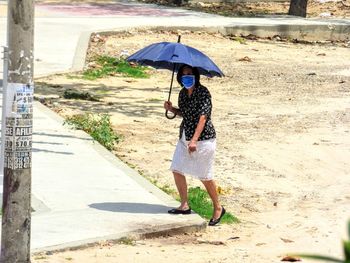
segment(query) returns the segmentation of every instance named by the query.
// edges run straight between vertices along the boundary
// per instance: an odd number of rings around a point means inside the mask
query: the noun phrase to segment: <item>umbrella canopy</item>
[[[136,62],[141,65],[147,65],[159,69],[167,69],[172,70],[172,76],[170,85],[168,101],[170,101],[171,94],[174,76],[174,72],[178,70],[184,64],[197,68],[200,74],[210,77],[216,76],[221,77],[225,75],[222,72],[211,59],[197,49],[184,45],[180,43],[181,36],[178,36],[178,43],[170,42],[163,42],[152,44],[140,50],[127,58],[127,62]],[[176,114],[169,116],[166,110],[165,115],[168,119],[172,119],[176,117]]]
[[[225,75],[222,72],[209,57],[204,54],[198,50],[178,42],[179,43],[169,42],[161,42],[159,43],[152,44],[140,50],[127,58],[127,62],[136,62],[141,65],[146,65],[151,66],[158,69],[166,69],[173,70],[177,71],[181,66],[185,64],[198,68],[200,74],[208,77],[212,77],[216,76],[221,77]]]

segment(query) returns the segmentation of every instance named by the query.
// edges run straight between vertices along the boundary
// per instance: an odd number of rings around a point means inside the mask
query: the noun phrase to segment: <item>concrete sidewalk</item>
[[[145,234],[159,234],[163,231],[186,231],[197,230],[205,226],[205,222],[195,214],[188,216],[172,216],[167,213],[168,208],[178,205],[174,200],[165,194],[119,160],[112,154],[81,131],[71,130],[62,125],[63,120],[47,108],[38,103],[35,106],[33,146],[33,206],[36,211],[33,215],[32,222],[32,251],[49,250],[82,245],[104,239],[116,239],[127,236],[133,236],[138,237]]]
[[[113,240],[125,237],[137,238],[165,233],[199,230],[205,227],[206,222],[195,214],[188,216],[173,216],[166,213],[169,208],[178,205],[178,203],[154,186],[123,163],[103,147],[94,141],[84,132],[72,130],[63,125],[63,120],[49,109],[39,103],[35,104],[33,147],[32,191],[33,198],[32,206],[35,211],[32,215],[32,252],[63,249],[82,246],[104,240]]]
[[[184,216],[171,216],[166,212],[169,207],[176,206],[176,202],[148,182],[85,134],[78,131],[73,131],[62,125],[62,119],[41,104],[35,104],[34,111],[33,160],[33,207],[36,211],[32,219],[32,251],[51,250],[83,245],[105,239],[115,239],[132,235],[136,236],[163,233],[167,231],[189,231],[203,228],[206,223],[196,215]],[[243,18],[230,18],[178,9],[135,3],[117,2],[113,4],[89,6],[80,4],[70,5],[37,5],[35,37],[35,77],[65,71],[82,69],[91,32],[120,31],[140,27],[158,27],[167,25],[178,28],[189,29],[188,24],[193,29],[208,30],[225,34],[232,33],[256,34],[261,36],[282,35],[325,39],[333,37],[340,39],[348,37],[350,20],[313,20],[287,17]],[[6,18],[4,11],[0,13],[0,46],[5,44]],[[6,6],[1,2],[0,7],[4,10]]]

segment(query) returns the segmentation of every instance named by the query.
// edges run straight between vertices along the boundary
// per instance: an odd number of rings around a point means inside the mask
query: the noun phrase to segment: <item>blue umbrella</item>
[[[200,74],[208,77],[212,77],[216,76],[221,77],[225,75],[222,72],[209,57],[204,54],[198,50],[189,46],[180,43],[180,35],[177,43],[171,42],[163,42],[152,44],[138,51],[132,55],[127,58],[127,62],[136,62],[141,65],[151,66],[157,69],[167,69],[172,70],[172,76],[169,93],[168,102],[170,99],[173,81],[175,71],[177,71],[183,64],[189,65],[198,69]],[[174,118],[176,115],[169,117],[166,111],[166,117],[170,119]]]

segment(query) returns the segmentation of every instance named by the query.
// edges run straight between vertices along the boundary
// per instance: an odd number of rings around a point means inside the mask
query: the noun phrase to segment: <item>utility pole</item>
[[[288,14],[290,15],[297,16],[306,17],[307,15],[307,4],[308,0],[291,0]]]
[[[4,181],[1,244],[1,248],[0,263],[30,263],[30,237],[31,215],[31,182],[32,148],[33,96],[34,87],[33,80],[33,53],[34,31],[34,0],[8,0],[7,24],[8,58],[8,72],[4,72],[7,78],[7,84],[6,91],[2,94],[6,95],[5,104],[3,107],[5,119],[1,120],[5,123],[5,128],[2,132],[2,136],[5,136],[3,145],[4,149]]]

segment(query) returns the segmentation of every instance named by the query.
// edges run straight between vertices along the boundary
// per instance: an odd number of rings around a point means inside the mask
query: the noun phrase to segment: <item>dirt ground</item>
[[[224,78],[201,78],[202,83],[210,89],[213,101],[213,122],[217,131],[218,144],[215,165],[215,174],[218,185],[222,188],[221,199],[226,208],[241,220],[240,224],[218,226],[199,233],[153,239],[114,245],[102,242],[98,247],[49,255],[35,256],[33,262],[169,262],[175,259],[185,262],[279,262],[287,253],[304,252],[314,252],[341,257],[341,238],[345,238],[345,225],[349,218],[350,204],[350,56],[349,47],[330,44],[313,44],[305,45],[271,40],[237,41],[215,34],[182,32],[182,42],[200,49],[212,58],[225,74]],[[175,188],[171,174],[168,170],[177,138],[180,119],[168,120],[164,117],[163,102],[166,98],[171,72],[150,69],[151,77],[147,79],[135,79],[117,76],[91,81],[59,75],[37,80],[48,84],[36,84],[36,96],[41,99],[46,98],[47,105],[64,117],[86,111],[111,114],[114,128],[124,138],[115,151],[117,156],[134,167],[146,177],[157,181],[159,185]],[[150,43],[164,41],[176,41],[176,32],[129,32],[129,34],[94,38],[89,50],[89,58],[98,53],[114,56],[134,52]],[[100,98],[99,102],[62,99],[62,93],[68,88],[86,91]],[[176,105],[179,89],[177,84],[173,91],[172,100]],[[199,182],[189,179],[189,186],[197,186]],[[53,94],[60,95],[58,99],[49,99]]]
[[[204,0],[202,1],[184,1],[183,7],[194,10],[228,16],[248,16],[271,15],[287,15],[289,9],[290,1],[271,2],[267,1],[255,1],[243,3],[231,3],[224,1],[213,3],[208,3],[209,1]],[[309,0],[307,8],[307,17],[311,18],[312,17],[350,17],[350,0]],[[161,4],[166,5],[172,5],[173,0],[140,0],[144,2]]]
[[[205,0],[201,1],[187,1],[185,0],[181,6],[183,8],[222,15],[227,16],[249,16],[272,15],[287,15],[289,9],[290,1],[284,1],[277,2],[261,1],[241,3],[230,3],[225,1],[214,3],[209,3]],[[344,18],[350,18],[350,0],[308,0],[307,17]],[[113,0],[37,0],[36,3],[51,3],[55,4],[70,3],[89,3],[93,4],[100,3],[113,3]],[[174,0],[138,0],[141,2],[151,3],[169,6],[174,6]]]
[[[199,2],[186,4],[185,7],[196,10],[228,16],[248,16],[271,15],[287,15],[291,1],[279,2],[257,1],[258,2],[234,4],[230,3],[205,3],[207,1],[202,1],[203,3]],[[326,1],[318,0],[309,0],[307,8],[307,18],[316,17],[339,17],[346,18],[350,17],[350,0],[343,1],[337,0]]]

